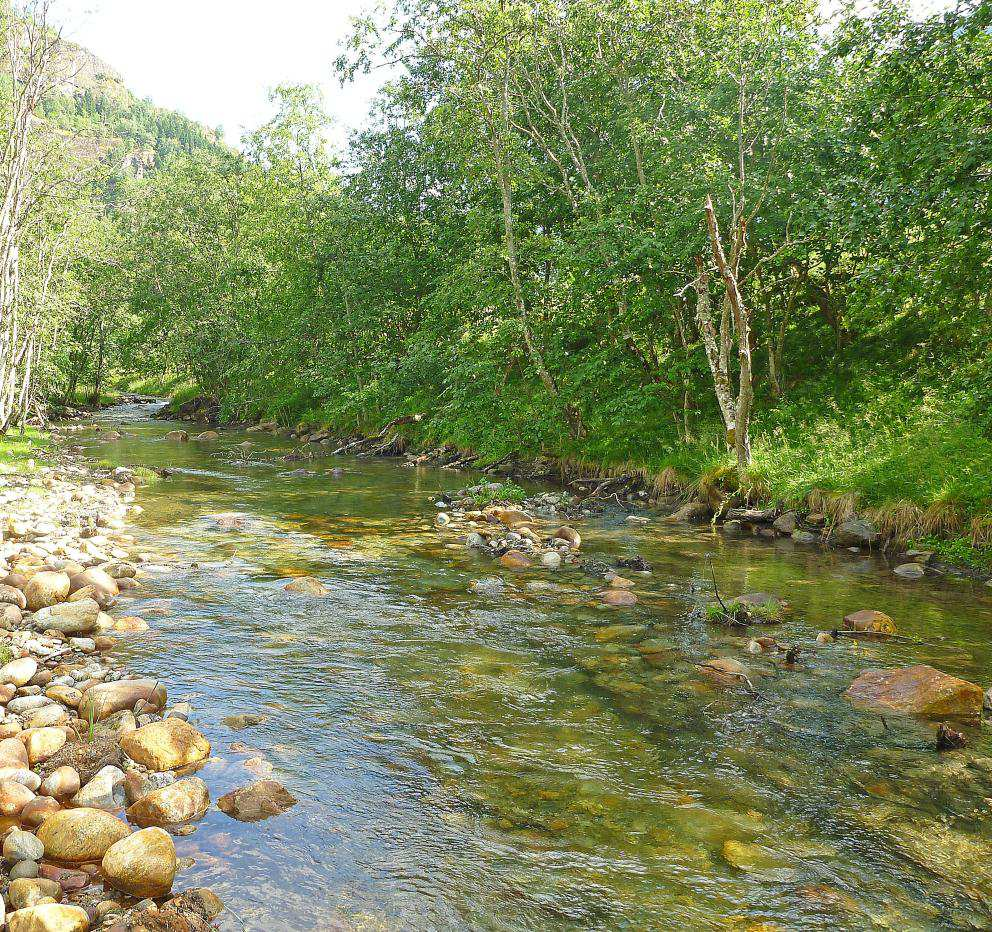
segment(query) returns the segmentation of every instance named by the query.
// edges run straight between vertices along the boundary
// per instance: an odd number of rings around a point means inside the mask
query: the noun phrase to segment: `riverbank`
[[[125,468],[92,470],[67,449],[64,435],[45,444],[36,436],[27,455],[6,465],[19,473],[0,476],[0,514],[3,518],[0,557],[0,608],[2,612],[0,684],[0,807],[6,887],[4,903],[10,930],[80,931],[90,929],[206,930],[224,907],[211,891],[202,887],[177,893],[185,863],[173,839],[191,833],[211,802],[204,782],[192,774],[210,755],[210,742],[191,724],[188,704],[168,705],[168,683],[127,670],[117,656],[121,640],[149,630],[146,620],[127,613],[127,603],[161,567],[140,551],[128,527],[129,516],[140,513],[133,474]]]
[[[472,449],[423,441],[422,415],[397,417],[375,433],[340,433],[327,428],[290,428],[271,420],[234,425],[274,433],[304,445],[286,459],[302,461],[336,453],[402,457],[415,464],[452,468],[469,467],[511,479],[557,483],[581,502],[611,503],[616,506],[648,508],[674,521],[702,524],[711,523],[732,537],[789,538],[799,547],[824,546],[884,554],[894,573],[903,579],[953,575],[992,582],[992,553],[984,544],[984,524],[975,518],[970,536],[962,536],[965,518],[957,507],[934,505],[926,509],[905,500],[887,506],[863,507],[859,493],[815,488],[789,499],[776,498],[768,486],[758,482],[742,486],[732,466],[713,467],[692,479],[672,466],[656,472],[646,467],[600,465],[577,458],[513,452],[494,458]],[[197,396],[163,409],[162,416],[222,427],[222,406],[214,399]]]

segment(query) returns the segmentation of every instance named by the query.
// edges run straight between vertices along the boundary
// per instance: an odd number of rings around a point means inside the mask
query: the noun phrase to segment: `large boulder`
[[[874,610],[860,610],[844,616],[843,625],[845,630],[860,633],[867,636],[886,636],[895,633],[896,627],[891,617],[882,612]]]
[[[880,540],[880,534],[877,528],[868,520],[857,518],[850,518],[840,523],[835,529],[833,533],[834,542],[842,546],[872,546]]]
[[[798,516],[795,511],[789,511],[782,514],[775,519],[772,524],[773,528],[782,535],[790,536],[797,530]]]
[[[151,791],[141,797],[127,809],[127,817],[133,823],[144,826],[153,825],[167,825],[185,822],[201,818],[206,812],[210,804],[209,791],[203,779],[193,776]]]
[[[119,587],[115,579],[103,570],[95,567],[86,570],[71,577],[70,593],[74,594],[83,589],[92,589],[103,595],[102,599],[98,598],[97,601],[111,602],[119,593]]]
[[[87,913],[82,907],[69,904],[45,903],[14,911],[7,916],[8,932],[88,932],[90,925]]]
[[[78,705],[79,717],[86,721],[93,720],[100,721],[118,712],[132,709],[140,700],[157,709],[163,708],[167,700],[166,688],[159,681],[149,678],[140,679],[122,680],[94,685],[85,691]]]
[[[102,859],[101,866],[104,877],[112,887],[130,896],[138,898],[161,897],[171,890],[177,869],[177,861],[174,843],[170,835],[159,827],[144,828],[118,841],[107,850]]]
[[[263,780],[233,791],[218,799],[218,807],[226,814],[240,821],[251,822],[259,821],[285,812],[298,802],[287,789],[275,780]]]
[[[170,717],[161,721],[153,722],[123,736],[120,741],[121,748],[131,759],[153,771],[173,770],[200,762],[210,755],[210,744],[198,730],[179,718]]]
[[[915,715],[932,719],[956,719],[976,723],[980,718],[983,699],[982,689],[977,685],[942,672],[928,665],[919,665],[887,670],[866,670],[859,675],[845,693],[845,697],[857,708],[882,714],[897,713]]]
[[[667,519],[674,522],[682,522],[696,524],[700,524],[709,522],[713,514],[713,510],[711,506],[703,502],[694,501],[687,503]]]
[[[97,601],[87,598],[46,607],[33,614],[32,623],[36,630],[55,630],[67,635],[88,634],[96,628],[101,610]]]
[[[89,808],[74,808],[60,811],[48,817],[39,828],[37,835],[44,845],[46,858],[67,863],[82,863],[100,861],[111,846],[131,833],[125,822],[102,810]]]
[[[25,586],[24,593],[29,611],[34,611],[63,602],[69,596],[70,581],[69,576],[62,572],[43,571],[36,574],[29,579]]]

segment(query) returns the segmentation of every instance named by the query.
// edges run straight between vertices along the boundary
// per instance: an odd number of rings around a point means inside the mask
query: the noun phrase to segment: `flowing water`
[[[103,415],[125,433],[119,442],[84,434],[87,454],[121,464],[174,468],[177,473],[140,491],[139,546],[173,567],[153,577],[125,611],[146,617],[154,630],[126,642],[131,668],[160,674],[174,701],[188,697],[216,755],[202,773],[215,796],[259,778],[243,762],[260,755],[301,802],[287,813],[259,823],[242,824],[215,810],[177,848],[195,861],[181,885],[211,885],[233,909],[224,929],[992,929],[992,742],[986,730],[970,729],[967,750],[936,754],[931,726],[854,712],[841,696],[859,669],[922,662],[990,686],[992,590],[969,581],[899,582],[880,561],[759,540],[725,540],[706,529],[625,523],[623,513],[581,522],[586,555],[605,561],[641,553],[653,566],[650,575],[633,575],[641,601],[633,610],[597,607],[597,580],[577,571],[504,571],[433,528],[437,493],[470,484],[477,475],[368,459],[320,458],[302,476],[280,458],[293,444],[261,434],[223,433],[219,442],[179,444],[163,438],[176,425],[147,419],[148,408],[128,407]],[[877,607],[926,644],[841,641],[806,653],[795,670],[744,653],[745,641],[706,621],[697,607],[708,591],[708,552],[724,592],[774,591],[795,607],[777,637],[807,643],[852,610]],[[759,695],[714,685],[696,665],[718,655],[745,661]],[[320,576],[332,590],[324,599],[283,592],[287,576]],[[493,574],[507,578],[503,594],[475,594],[469,584]],[[224,531],[211,516],[230,511],[248,515],[247,527]],[[224,719],[244,713],[265,716],[261,724],[238,731]]]

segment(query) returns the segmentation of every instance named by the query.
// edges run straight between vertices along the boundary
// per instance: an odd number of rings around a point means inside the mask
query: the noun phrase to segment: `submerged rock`
[[[902,578],[909,579],[917,579],[921,578],[926,574],[924,569],[920,564],[913,562],[897,565],[893,571],[894,574]]]
[[[284,591],[300,593],[313,596],[326,596],[330,590],[319,580],[311,576],[296,577],[284,587]]]
[[[206,812],[210,804],[209,791],[204,781],[197,777],[189,777],[151,791],[142,796],[127,809],[128,819],[139,825],[145,826],[156,825],[160,826],[185,822],[201,818]]]
[[[219,798],[217,802],[219,808],[226,814],[240,821],[252,822],[262,820],[283,813],[296,804],[297,799],[277,781],[263,780],[229,793]]]
[[[508,569],[524,569],[531,566],[530,558],[523,553],[517,550],[510,550],[502,555],[499,559],[500,565]]]
[[[980,687],[972,683],[944,673],[928,665],[921,665],[885,670],[867,670],[860,674],[845,693],[845,697],[857,708],[882,714],[891,713],[907,714],[936,719],[952,718],[976,723],[980,718],[984,694]]]

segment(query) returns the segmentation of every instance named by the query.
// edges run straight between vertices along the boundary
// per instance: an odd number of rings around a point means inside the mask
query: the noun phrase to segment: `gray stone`
[[[909,579],[919,579],[925,575],[925,571],[923,567],[916,563],[906,563],[898,566],[893,570],[894,574],[902,578]]]
[[[877,542],[880,536],[876,527],[869,521],[857,518],[851,518],[841,523],[835,530],[833,536],[836,543],[840,546],[871,546]]]
[[[24,861],[39,861],[44,855],[44,845],[35,835],[15,828],[3,842],[3,857],[9,863],[14,864]]]
[[[72,798],[73,805],[83,807],[113,812],[123,809],[126,804],[124,788],[125,773],[113,765],[102,768]]]
[[[29,860],[23,860],[16,863],[9,871],[9,879],[12,881],[19,879],[31,879],[39,877],[39,865],[37,861]]]
[[[784,535],[791,535],[797,530],[797,514],[793,511],[789,511],[784,513],[774,520],[772,525],[775,530]]]

